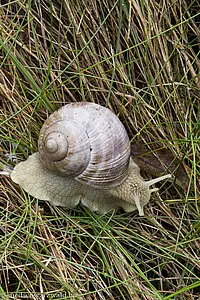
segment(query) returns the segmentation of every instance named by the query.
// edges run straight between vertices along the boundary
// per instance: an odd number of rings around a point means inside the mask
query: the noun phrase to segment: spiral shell
[[[128,169],[130,157],[130,148],[128,135],[123,125],[114,113],[108,109],[94,103],[82,102],[80,103],[72,103],[64,106],[50,116],[45,122],[41,130],[39,138],[38,145],[40,155],[40,159],[43,165],[50,170],[57,172],[64,176],[72,176],[78,181],[84,184],[106,189],[120,185],[128,176]]]

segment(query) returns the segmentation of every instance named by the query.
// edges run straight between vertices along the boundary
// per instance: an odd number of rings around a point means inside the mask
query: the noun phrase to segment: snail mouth
[[[153,191],[154,192],[158,191],[158,188],[155,188],[149,189],[150,186],[156,183],[172,177],[171,174],[168,174],[151,180],[149,181],[143,182],[142,186],[134,185],[133,183],[131,186],[131,190],[133,195],[133,199],[134,201],[140,216],[144,216],[143,206],[141,202],[141,192],[143,192],[147,193],[147,195],[150,199],[150,195]],[[145,202],[144,205],[146,204]]]

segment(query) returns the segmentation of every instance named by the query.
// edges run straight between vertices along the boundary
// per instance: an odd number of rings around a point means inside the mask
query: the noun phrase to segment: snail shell
[[[114,113],[108,109],[93,103],[82,102],[80,103],[72,103],[62,107],[51,115],[45,122],[41,130],[38,143],[40,158],[42,165],[48,169],[58,173],[64,176],[71,176],[81,183],[92,186],[105,189],[111,188],[119,185],[126,180],[128,175],[130,156],[130,147],[128,135],[123,125]]]

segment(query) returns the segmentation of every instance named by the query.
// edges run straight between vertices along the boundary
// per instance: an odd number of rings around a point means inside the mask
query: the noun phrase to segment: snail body
[[[171,177],[169,174],[146,182],[141,176],[139,168],[134,162],[130,156],[130,145],[127,133],[123,125],[117,117],[109,109],[93,103],[80,103],[72,103],[64,106],[50,116],[45,122],[41,130],[38,142],[38,152],[33,154],[24,162],[20,162],[11,173],[11,179],[22,187],[27,192],[38,199],[50,201],[54,205],[65,207],[71,209],[80,203],[80,202],[92,210],[103,214],[115,209],[122,208],[127,212],[138,210],[140,215],[144,215],[143,208],[149,201],[151,193],[157,190],[148,188],[153,184],[164,179]]]

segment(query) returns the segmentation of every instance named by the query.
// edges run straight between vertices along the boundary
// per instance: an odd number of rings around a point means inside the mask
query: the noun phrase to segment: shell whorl
[[[67,154],[68,150],[68,142],[65,136],[62,132],[56,131],[52,131],[45,137],[44,144],[43,144],[46,154],[46,156],[54,162],[64,159]]]
[[[114,113],[108,109],[94,103],[82,102],[80,103],[72,103],[64,106],[50,116],[45,122],[41,130],[38,143],[39,152],[41,161],[44,166],[53,171],[58,172],[62,175],[67,176],[72,176],[77,180],[84,184],[91,185],[98,188],[108,188],[117,186],[123,182],[128,176],[128,169],[130,157],[130,147],[128,135],[123,125]]]

